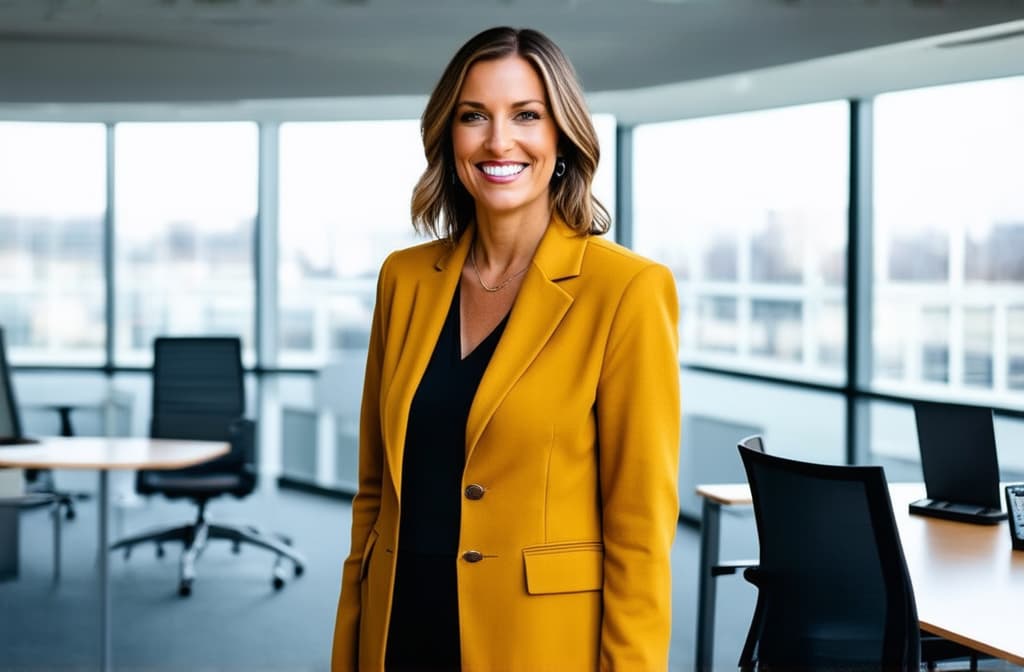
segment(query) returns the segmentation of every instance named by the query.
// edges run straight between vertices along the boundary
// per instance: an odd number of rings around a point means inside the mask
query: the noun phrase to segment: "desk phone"
[[[1005,486],[1005,494],[1009,525],[1013,549],[1018,550],[1024,550],[1024,484],[1017,484]]]

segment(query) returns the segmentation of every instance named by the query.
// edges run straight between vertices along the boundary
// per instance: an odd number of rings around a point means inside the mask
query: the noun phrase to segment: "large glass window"
[[[875,195],[874,386],[911,395],[948,396],[997,405],[1023,405],[1021,315],[1024,308],[1024,145],[1024,78],[1019,77],[879,95],[875,103]]]
[[[634,248],[668,265],[677,277],[681,306],[681,358],[686,361],[754,370],[772,374],[839,382],[845,377],[845,254],[847,239],[849,110],[845,101],[641,126],[634,131]]]
[[[609,114],[596,114],[591,117],[598,137],[601,156],[597,170],[592,185],[592,192],[612,216],[612,226],[606,236],[609,240],[614,240],[616,233],[616,208],[617,146],[616,142],[617,124],[616,116]]]
[[[0,323],[13,361],[20,364],[99,364],[103,362],[105,338],[103,260],[103,223],[106,206],[106,180],[105,127],[100,124],[0,123]]]
[[[253,240],[258,202],[258,129],[254,123],[125,123],[115,128],[115,259],[116,311],[115,357],[118,365],[150,365],[153,338],[160,335],[236,335],[242,337],[246,361],[252,362],[254,312]]]
[[[279,212],[279,366],[318,367],[330,361],[333,355],[348,350],[363,350],[367,347],[378,269],[389,252],[418,242],[410,223],[410,198],[414,186],[425,167],[417,120],[322,123],[286,123],[280,127]]]

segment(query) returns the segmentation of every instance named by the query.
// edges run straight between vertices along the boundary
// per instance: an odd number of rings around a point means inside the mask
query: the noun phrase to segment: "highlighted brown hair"
[[[473,37],[460,48],[445,69],[430,97],[421,119],[421,131],[427,167],[413,191],[411,207],[413,224],[417,231],[455,243],[475,217],[475,202],[458,179],[451,179],[455,172],[452,144],[452,123],[459,94],[468,71],[475,62],[514,56],[522,57],[531,64],[544,84],[551,113],[559,132],[559,155],[567,165],[564,176],[551,180],[550,195],[553,211],[579,234],[603,234],[609,229],[611,220],[607,211],[590,191],[600,156],[598,141],[575,70],[560,48],[546,36],[535,30],[498,27],[486,30]]]

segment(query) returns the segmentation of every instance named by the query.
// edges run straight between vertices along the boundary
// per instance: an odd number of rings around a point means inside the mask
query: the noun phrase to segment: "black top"
[[[438,341],[411,404],[403,459],[398,560],[385,664],[388,670],[458,670],[460,666],[456,566],[463,495],[461,485],[465,459],[466,423],[476,390],[505,328],[507,315],[465,359],[461,358],[460,293],[457,287]]]

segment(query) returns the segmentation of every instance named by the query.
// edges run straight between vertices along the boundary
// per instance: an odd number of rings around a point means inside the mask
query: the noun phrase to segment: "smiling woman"
[[[413,193],[414,226],[439,240],[391,254],[380,271],[362,401],[358,492],[353,502],[352,545],[344,566],[334,639],[332,670],[428,670],[667,669],[671,600],[669,552],[676,525],[679,418],[676,291],[669,270],[601,238],[611,221],[590,190],[600,155],[596,135],[572,68],[558,47],[537,31],[494,28],[467,41],[448,65],[423,114],[422,135],[428,165]]]

